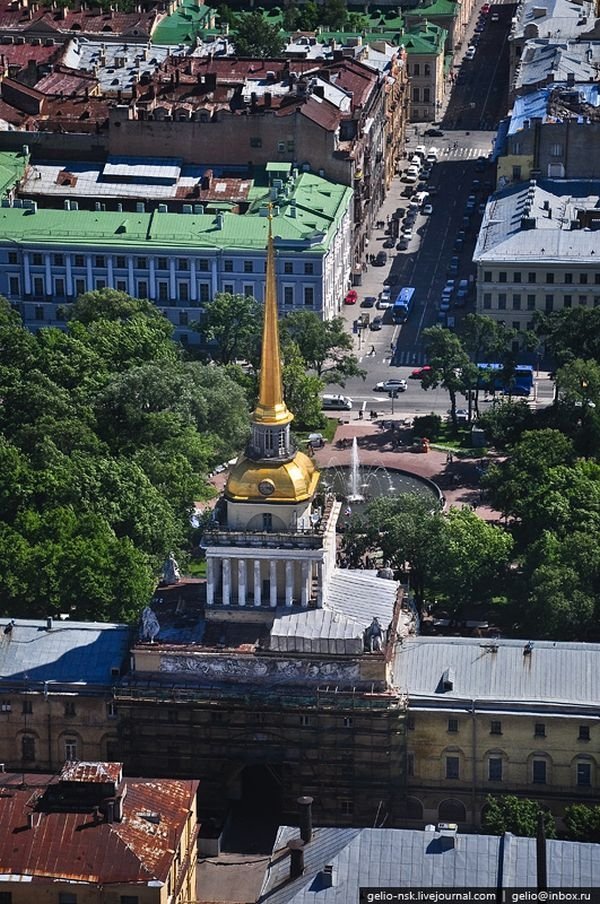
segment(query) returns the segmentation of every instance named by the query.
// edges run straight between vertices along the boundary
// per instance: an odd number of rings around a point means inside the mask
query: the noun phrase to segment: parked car
[[[344,305],[355,305],[358,300],[358,295],[355,289],[350,289],[347,293],[344,299]]]
[[[413,231],[412,226],[405,226],[402,230],[402,237],[406,238],[410,241],[413,237]]]
[[[377,300],[375,296],[366,296],[361,303],[361,308],[372,308],[376,305]]]
[[[379,266],[386,266],[388,259],[388,254],[384,251],[379,251],[376,256],[374,261],[374,265]]]
[[[447,272],[452,275],[456,275],[458,274],[460,262],[458,256],[453,256],[447,268]]]
[[[414,149],[414,154],[418,156],[422,159],[426,156],[426,149],[424,145],[419,145]]]
[[[409,168],[404,174],[402,178],[406,182],[410,184],[416,183],[419,177],[419,172],[413,168]]]
[[[444,133],[441,129],[437,128],[429,128],[423,133],[427,137],[443,137]]]
[[[446,296],[442,296],[439,306],[439,310],[442,312],[446,312],[450,310],[450,299]]]
[[[432,165],[436,163],[438,159],[438,153],[437,148],[431,147],[428,151],[425,160],[426,164]]]
[[[410,243],[408,238],[404,237],[402,237],[396,246],[397,251],[406,251],[408,248]]]
[[[465,60],[471,61],[473,60],[476,53],[476,48],[474,45],[470,45],[465,53]]]
[[[454,242],[453,249],[455,251],[461,252],[463,250],[464,246],[464,239],[457,237]]]
[[[389,379],[387,380],[378,382],[374,387],[374,391],[379,392],[404,392],[407,388],[407,384],[405,379]]]
[[[433,212],[433,206],[428,203],[423,206],[422,211],[424,215],[428,216],[432,214]]]
[[[391,287],[386,285],[385,285],[379,294],[379,302],[389,302],[391,298]]]
[[[379,316],[372,319],[369,326],[372,331],[378,331],[382,329],[383,325],[383,318]]]
[[[480,11],[482,15],[486,15],[489,14],[491,8],[489,3],[484,3]]]
[[[388,249],[392,249],[394,246],[394,239],[390,237],[383,242],[383,248]]]

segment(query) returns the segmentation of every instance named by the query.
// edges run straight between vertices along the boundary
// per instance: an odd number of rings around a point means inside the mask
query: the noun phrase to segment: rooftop
[[[489,641],[473,638],[440,638],[410,637],[400,645],[396,657],[394,679],[396,686],[408,695],[411,706],[469,705],[474,699],[479,704],[492,705],[496,703],[516,706],[523,710],[529,705],[579,709],[592,706],[597,711],[600,694],[600,645],[570,642],[534,641],[527,653],[527,643],[522,640],[495,639]],[[443,680],[443,675],[449,671],[452,675],[451,688]]]
[[[571,120],[583,124],[600,121],[600,85],[586,83],[584,84],[555,84],[518,97],[514,101],[508,134],[510,135],[529,127],[534,118],[539,118],[544,123],[558,123]]]
[[[65,50],[62,62],[64,66],[93,74],[104,94],[117,94],[120,89],[126,96],[131,96],[132,87],[143,75],[152,75],[174,48],[154,44],[149,46],[137,44],[118,43],[94,41],[82,41],[75,37],[69,43]],[[176,49],[180,53],[185,50],[182,45]]]
[[[84,764],[89,776],[74,779],[88,785],[89,791],[70,789],[62,784],[72,782],[71,771],[80,767],[69,764],[63,776],[2,774],[0,784],[0,818],[3,828],[0,838],[0,880],[32,882],[51,879],[99,885],[166,882],[175,851],[184,830],[197,789],[198,782],[160,779],[126,779],[126,793],[122,797],[122,819],[111,822],[97,810],[102,806],[103,798],[98,780],[99,772],[92,774],[91,767],[98,764]],[[108,768],[106,784],[112,784],[113,769]],[[120,764],[104,764],[108,767],[120,768]]]
[[[571,38],[580,39],[594,30],[595,21],[593,0],[545,0],[522,0],[517,7],[510,39],[535,38],[553,38],[563,41]]]
[[[551,81],[555,83],[566,82],[569,77],[576,82],[589,82],[597,79],[597,74],[600,63],[600,41],[557,41],[553,39],[532,39],[525,43],[514,85],[515,91],[520,92],[526,91],[530,88]]]
[[[120,673],[129,651],[130,629],[124,625],[106,623],[55,621],[48,628],[46,620],[40,621],[4,618],[0,620],[0,680],[4,685],[25,683],[33,689],[38,683],[98,685],[112,685]]]

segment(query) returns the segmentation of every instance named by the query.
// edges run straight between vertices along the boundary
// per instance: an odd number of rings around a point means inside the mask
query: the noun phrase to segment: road
[[[376,409],[387,415],[392,412],[410,415],[429,412],[446,413],[449,397],[443,389],[423,391],[418,381],[408,379],[408,390],[392,402],[388,396],[372,392],[375,383],[390,377],[408,377],[412,369],[427,362],[421,334],[426,327],[439,322],[439,303],[453,257],[458,256],[458,270],[450,274],[458,280],[474,274],[472,255],[481,219],[479,207],[495,187],[495,166],[486,160],[493,146],[496,124],[507,112],[508,55],[507,40],[514,4],[492,4],[492,11],[498,11],[499,22],[492,22],[489,15],[479,36],[474,60],[470,61],[458,54],[453,71],[455,77],[448,103],[441,120],[442,137],[424,137],[424,132],[431,124],[417,124],[407,141],[406,166],[417,144],[437,148],[438,158],[428,182],[436,192],[431,198],[433,213],[429,217],[419,214],[415,227],[416,232],[405,252],[387,247],[389,261],[385,267],[368,266],[358,290],[359,300],[367,296],[377,296],[385,284],[392,286],[392,299],[402,286],[415,286],[416,303],[408,322],[400,327],[391,323],[391,311],[385,312],[383,328],[376,333],[368,329],[354,335],[355,350],[367,375],[365,382],[357,378],[348,381],[343,391],[355,401],[355,408]],[[380,210],[380,219],[385,223],[408,207],[407,184],[396,177]],[[545,375],[540,375],[536,391],[539,405],[551,401],[554,387]],[[373,255],[383,248],[388,237],[384,229],[376,229],[369,238],[368,253]],[[345,307],[343,314],[351,331],[353,322],[362,311],[358,305]],[[460,319],[475,305],[472,297],[466,308],[451,311],[460,330]],[[465,221],[467,198],[473,193],[476,197],[476,210]],[[462,49],[463,54],[474,33],[477,18],[475,14]],[[462,230],[465,234],[463,250],[456,250],[455,242]],[[340,392],[340,387],[331,385],[327,390]],[[381,312],[370,310],[371,318]]]

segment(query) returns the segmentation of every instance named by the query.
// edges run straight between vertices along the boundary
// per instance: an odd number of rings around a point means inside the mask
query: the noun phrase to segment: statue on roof
[[[173,584],[178,583],[181,579],[181,573],[178,564],[175,559],[173,552],[170,552],[163,566],[162,573],[162,583],[167,584]]]
[[[365,633],[365,644],[367,652],[382,652],[383,646],[384,632],[378,618],[374,617],[371,623]]]
[[[153,643],[155,639],[159,634],[160,630],[160,626],[156,615],[149,605],[142,610],[141,617],[141,621],[140,636],[142,641]]]

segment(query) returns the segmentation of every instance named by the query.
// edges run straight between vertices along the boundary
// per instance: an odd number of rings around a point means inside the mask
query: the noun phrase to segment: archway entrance
[[[221,845],[224,851],[244,853],[270,853],[281,818],[282,808],[282,781],[281,768],[276,765],[255,763],[244,766],[230,782],[230,805],[227,821],[227,828]]]

